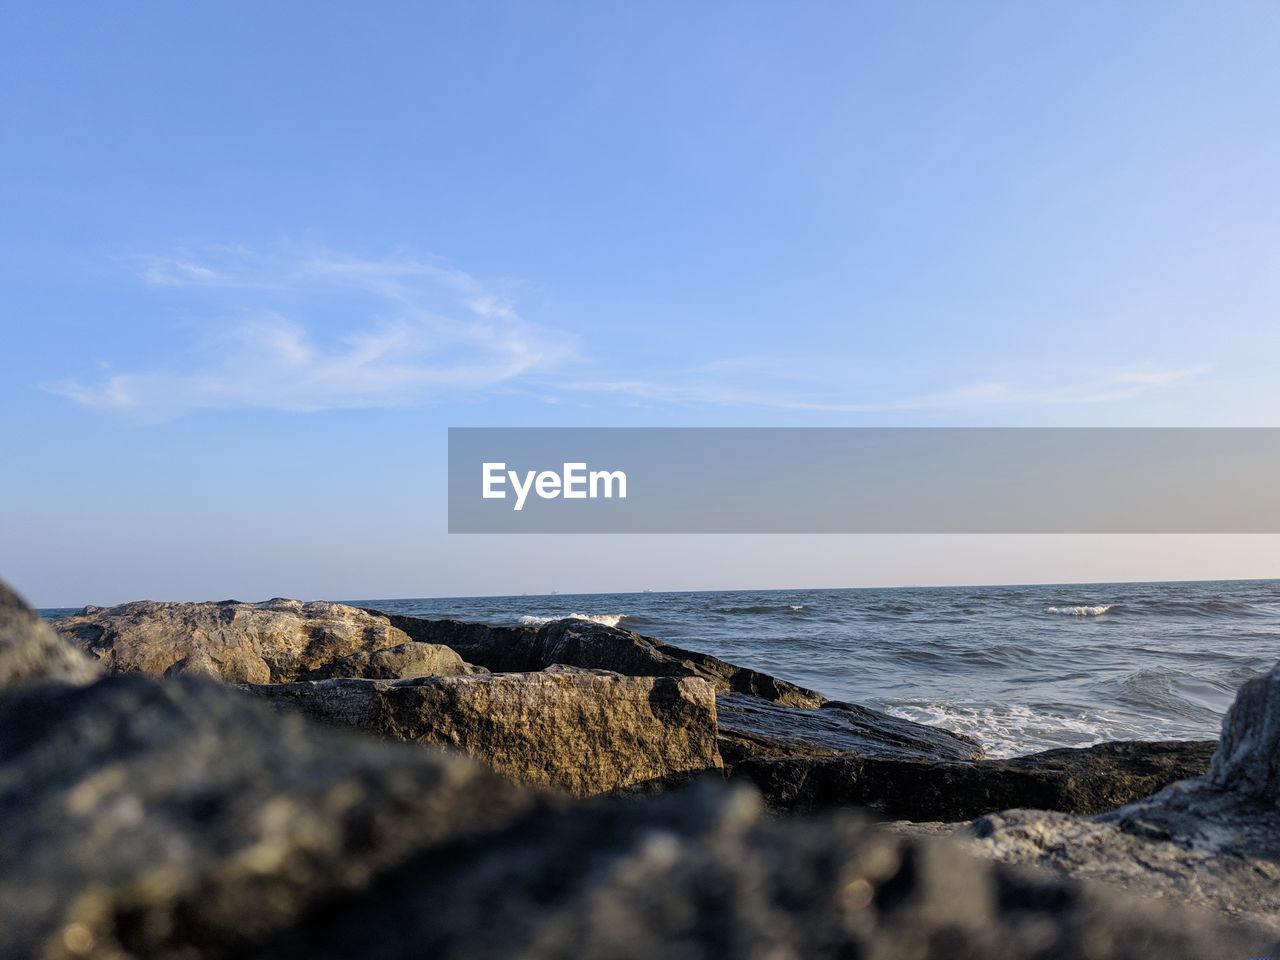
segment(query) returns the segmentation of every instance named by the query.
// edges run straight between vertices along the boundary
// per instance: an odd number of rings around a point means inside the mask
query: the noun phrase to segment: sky
[[[1280,540],[1272,537],[451,537],[445,532],[445,440],[448,426],[1280,425],[1280,57],[1280,8],[1273,3],[1077,2],[1054,3],[222,3],[8,4],[0,14],[0,423],[0,574],[42,607],[152,599],[411,596],[948,583],[1280,577]]]

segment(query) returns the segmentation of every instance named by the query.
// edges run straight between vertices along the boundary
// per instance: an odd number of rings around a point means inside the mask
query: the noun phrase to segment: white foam
[[[519,622],[523,625],[540,626],[559,620],[568,619],[586,621],[609,627],[617,627],[626,616],[625,614],[601,614],[591,615],[579,613],[569,613],[544,616],[526,615],[521,617]]]
[[[1003,758],[1063,747],[1083,747],[1109,740],[1136,739],[1168,739],[1178,733],[1157,723],[1110,716],[1102,711],[1076,711],[1048,712],[1020,704],[993,704],[974,701],[918,701],[886,707],[887,712],[905,719],[936,726],[973,737],[981,743],[990,758]]]
[[[1105,615],[1113,608],[1114,604],[1099,604],[1097,605],[1077,605],[1061,607],[1053,606],[1046,608],[1046,613],[1075,616],[1088,617]]]
[[[794,604],[789,606],[790,610],[797,612],[805,609],[805,604]]]

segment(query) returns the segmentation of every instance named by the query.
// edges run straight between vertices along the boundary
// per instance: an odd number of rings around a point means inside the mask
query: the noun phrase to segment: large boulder
[[[1014,806],[1092,815],[1147,797],[1173,782],[1204,773],[1209,768],[1214,742],[1153,742],[1124,741],[1072,749],[1057,749],[1013,759],[951,762],[926,759],[865,756],[814,756],[748,760],[733,766],[733,776],[753,783],[774,810],[810,810],[844,806],[864,806],[886,820],[962,822]]]
[[[0,689],[48,680],[75,683],[91,682],[100,672],[99,668],[86,656],[59,638],[41,618],[4,582],[0,580]]]
[[[236,602],[170,603],[139,601],[108,608],[87,607],[79,614],[54,622],[57,632],[97,659],[111,673],[141,672],[157,676],[193,674],[239,683],[269,683],[336,676],[394,677],[468,674],[476,671],[447,646],[417,643],[389,623],[385,616],[337,603],[276,599],[256,604]]]
[[[464,751],[503,775],[523,783],[562,789],[583,797],[683,774],[721,767],[716,740],[716,707],[713,687],[699,678],[629,677],[593,671],[555,671],[421,679],[400,681],[342,680],[247,686],[247,690],[326,722],[348,725],[404,740],[443,745]]]
[[[1245,683],[1223,722],[1221,740],[1206,775],[1174,784],[1149,798],[1090,819],[1017,808],[977,820],[967,830],[977,850],[1001,861],[1042,865],[1075,876],[1102,879],[1118,885],[1187,902],[1210,905],[1233,916],[1269,923],[1280,928],[1280,731],[1280,664],[1266,675]]]
[[[497,672],[535,672],[557,664],[612,671],[631,676],[699,677],[711,682],[718,692],[749,694],[761,699],[789,706],[818,707],[826,700],[821,694],[760,672],[741,667],[702,653],[687,650],[627,630],[578,619],[559,620],[540,626],[505,627],[446,620],[431,620],[391,614],[388,620],[416,641],[448,645],[467,661]]]
[[[816,709],[784,706],[739,693],[718,696],[718,716],[721,754],[728,766],[759,757],[807,757],[848,754],[921,759],[976,760],[983,756],[982,746],[972,738],[853,704],[829,700]]]

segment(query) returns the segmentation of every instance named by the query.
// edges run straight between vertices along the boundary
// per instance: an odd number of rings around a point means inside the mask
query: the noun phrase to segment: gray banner
[[[449,432],[449,530],[453,533],[1280,533],[1280,428],[452,428]]]

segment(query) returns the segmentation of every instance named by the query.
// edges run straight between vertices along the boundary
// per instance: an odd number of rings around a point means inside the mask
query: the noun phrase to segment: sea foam
[[[539,615],[522,615],[519,622],[523,625],[540,626],[559,620],[568,619],[586,621],[609,627],[616,627],[626,618],[627,614],[598,614],[592,615],[580,613],[569,613],[571,614]]]
[[[1099,604],[1093,605],[1050,606],[1046,608],[1046,613],[1085,617],[1100,616],[1106,614],[1113,608],[1114,604]]]

